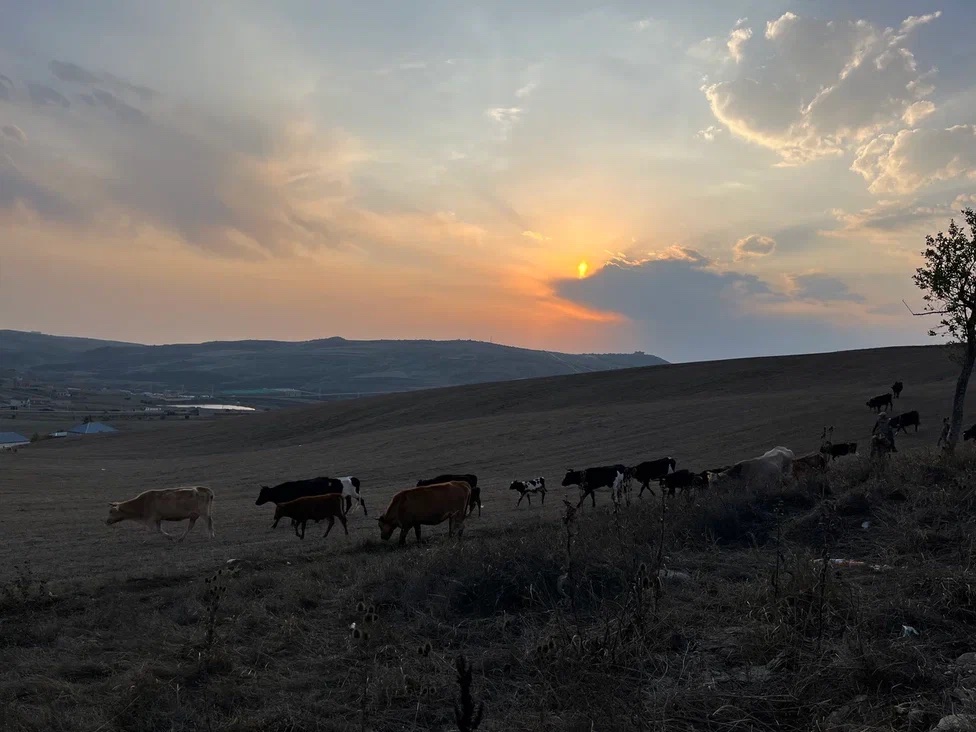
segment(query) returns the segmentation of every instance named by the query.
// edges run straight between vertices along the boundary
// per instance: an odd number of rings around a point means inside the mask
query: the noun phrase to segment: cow
[[[682,469],[669,474],[664,475],[657,479],[662,492],[666,490],[669,496],[674,496],[676,489],[686,490],[690,488],[703,486],[707,478],[701,473],[695,473],[687,469]]]
[[[327,519],[328,525],[323,538],[327,537],[338,518],[347,536],[348,532],[345,505],[345,496],[335,493],[328,494],[301,497],[294,500],[278,504],[275,509],[274,522],[271,528],[276,528],[281,518],[290,518],[296,534],[300,539],[304,539],[307,523],[310,519],[316,523]]]
[[[261,486],[255,505],[262,505],[269,502],[279,504],[295,500],[302,497],[331,494],[339,494],[343,496],[345,504],[345,513],[349,512],[354,499],[362,506],[364,514],[368,516],[368,512],[360,491],[361,484],[358,478],[351,476],[340,478],[334,478],[323,476],[313,478],[288,481],[272,487],[266,486]]]
[[[972,440],[976,440],[976,423],[964,431],[963,436],[963,441]]]
[[[579,508],[587,496],[591,497],[593,507],[595,507],[595,491],[599,488],[606,487],[613,490],[619,474],[623,476],[621,483],[630,472],[628,468],[621,464],[610,466],[593,467],[582,470],[568,469],[561,486],[579,485],[581,490],[581,498],[576,508]]]
[[[480,500],[480,490],[477,476],[473,474],[443,474],[434,478],[428,479],[421,479],[417,481],[416,487],[420,487],[451,482],[460,481],[467,482],[471,489],[471,493],[469,509],[469,513],[473,514],[475,505],[477,505],[479,518],[481,515],[482,504]]]
[[[914,426],[916,434],[921,423],[918,410],[913,410],[908,412],[892,417],[890,421],[890,425],[895,432],[902,431],[907,433],[907,426]]]
[[[829,455],[831,462],[837,458],[848,455],[852,455],[857,453],[857,442],[843,443],[836,443],[826,442],[820,447],[820,452],[825,455]]]
[[[385,512],[378,519],[382,540],[387,541],[396,528],[400,528],[399,545],[405,545],[407,534],[412,527],[418,544],[421,540],[421,525],[433,526],[449,520],[449,536],[453,536],[456,527],[459,540],[464,529],[464,520],[470,503],[471,489],[470,484],[465,481],[451,481],[446,483],[415,487],[402,490],[394,496]]]
[[[892,408],[892,396],[890,392],[873,397],[866,402],[866,406],[876,410],[876,413],[879,413],[883,407]]]
[[[891,389],[895,398],[900,398],[900,395],[903,390],[904,385],[902,381],[897,381],[892,385]]]
[[[527,498],[530,506],[531,504],[531,494],[537,494],[541,495],[541,501],[544,506],[546,492],[545,481],[545,477],[537,477],[526,481],[518,480],[514,480],[510,486],[510,490],[515,490],[519,492],[520,496],[516,505],[519,506],[523,498]]]
[[[641,462],[633,468],[633,477],[642,485],[637,497],[640,497],[645,489],[649,490],[653,496],[653,492],[649,485],[652,480],[660,481],[660,479],[676,469],[676,460],[670,456],[654,460]]]
[[[170,539],[174,537],[161,528],[161,521],[180,521],[189,519],[189,523],[183,534],[177,538],[178,542],[183,540],[193,527],[198,518],[204,517],[207,522],[208,538],[215,538],[215,533],[212,513],[214,493],[208,486],[190,486],[164,489],[152,489],[144,491],[132,499],[116,502],[109,502],[110,510],[105,524],[112,525],[124,520],[131,520],[145,524],[150,531],[154,530]]]
[[[792,467],[794,459],[794,453],[786,447],[776,446],[759,457],[740,461],[727,470],[710,476],[710,483],[721,484],[730,478],[739,479],[749,482],[758,482],[781,481],[792,476]]]

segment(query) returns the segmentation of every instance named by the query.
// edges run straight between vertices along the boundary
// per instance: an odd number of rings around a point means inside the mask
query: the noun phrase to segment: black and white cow
[[[334,478],[323,476],[313,478],[288,481],[271,487],[267,486],[261,486],[255,505],[262,505],[271,501],[277,505],[303,497],[336,493],[340,494],[344,499],[345,507],[343,512],[348,513],[354,499],[362,506],[364,514],[368,516],[366,505],[360,491],[361,482],[356,476],[348,476],[340,478]]]
[[[576,508],[579,508],[587,496],[591,497],[593,507],[595,507],[595,491],[599,488],[605,487],[613,490],[623,482],[630,472],[628,468],[620,463],[612,466],[591,467],[584,470],[568,470],[562,482],[562,486],[579,485],[581,490],[581,498]]]
[[[531,494],[541,495],[541,501],[544,506],[546,492],[545,481],[545,477],[537,477],[532,479],[524,481],[520,480],[514,480],[510,486],[510,490],[515,490],[519,492],[520,496],[516,505],[519,506],[523,498],[527,498],[530,506],[531,504]]]
[[[641,462],[633,468],[633,477],[640,483],[641,487],[637,497],[640,497],[645,489],[649,490],[653,496],[653,491],[649,485],[652,480],[660,481],[665,476],[669,474],[669,471],[674,471],[676,467],[676,460],[670,456],[654,460]]]

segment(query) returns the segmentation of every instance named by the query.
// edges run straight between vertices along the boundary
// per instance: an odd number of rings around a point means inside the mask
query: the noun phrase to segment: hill
[[[450,729],[458,688],[452,662],[463,653],[475,667],[473,694],[489,701],[483,729],[688,730],[931,729],[943,714],[976,712],[960,664],[976,629],[973,559],[976,460],[968,443],[954,462],[933,454],[942,416],[949,410],[957,366],[936,346],[672,365],[436,389],[198,422],[159,422],[157,430],[45,442],[0,457],[1,532],[12,562],[0,570],[1,726],[7,729]],[[885,466],[872,465],[865,455],[841,458],[827,472],[788,488],[737,487],[726,493],[702,491],[662,501],[661,493],[613,510],[606,492],[569,515],[562,499],[576,503],[578,492],[558,486],[566,468],[674,456],[680,469],[720,466],[784,444],[799,454],[816,449],[823,424],[834,424],[836,440],[858,440],[864,452],[875,414],[864,403],[898,378],[906,384],[895,411],[919,410],[921,430],[898,437],[899,453]],[[425,529],[426,545],[399,547],[379,543],[376,520],[394,492],[443,470],[478,473],[485,513],[468,518],[462,542],[447,539],[444,525]],[[300,542],[285,523],[271,531],[271,507],[253,505],[260,484],[322,474],[359,476],[370,515],[350,514],[348,539],[338,527],[323,542],[319,524]],[[171,544],[135,525],[105,526],[106,504],[148,488],[201,483],[214,487],[217,539],[207,541],[199,523],[183,544]],[[546,475],[549,498],[516,508],[512,478]],[[821,558],[862,560],[868,565],[828,569]],[[352,622],[369,631],[369,641],[349,633]],[[237,569],[214,576],[232,558]]]
[[[376,393],[404,391],[443,386],[598,371],[667,363],[662,359],[639,352],[631,354],[569,354],[525,349],[474,341],[354,341],[337,337],[303,342],[249,340],[151,346],[55,336],[6,330],[0,332],[0,363],[46,382],[136,389],[159,388],[238,394],[269,389],[295,389],[310,395]]]

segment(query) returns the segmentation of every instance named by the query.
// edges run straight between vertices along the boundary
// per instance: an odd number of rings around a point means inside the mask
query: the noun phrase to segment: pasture
[[[972,544],[958,511],[971,503],[972,461],[938,467],[932,453],[958,372],[942,349],[927,347],[678,365],[432,390],[208,421],[168,423],[130,434],[46,442],[0,457],[0,527],[6,559],[0,570],[7,597],[0,620],[0,725],[7,729],[453,729],[454,655],[461,651],[473,665],[475,687],[489,706],[481,729],[812,729],[845,707],[855,729],[908,728],[909,701],[930,717],[974,704],[951,701],[939,663],[970,649],[976,593],[965,595]],[[660,490],[614,515],[605,489],[565,523],[564,496],[575,505],[579,492],[558,487],[566,469],[674,456],[678,468],[704,469],[758,455],[778,444],[800,454],[817,450],[823,425],[834,425],[834,441],[858,441],[862,457],[839,459],[829,480],[836,507],[808,483],[785,495],[678,496],[661,515]],[[375,519],[396,491],[444,471],[477,473],[484,511],[467,519],[463,544],[446,541],[446,524],[426,530],[424,547],[382,545]],[[273,505],[254,506],[259,485],[318,475],[359,476],[370,517],[355,507],[349,514],[349,536],[312,524],[301,542],[285,522],[272,531]],[[109,502],[181,483],[212,487],[217,538],[208,542],[200,525],[179,545],[135,525],[105,526]],[[865,461],[875,412],[864,404],[899,379],[906,384],[893,412],[920,411],[920,431],[898,435],[899,454],[886,475],[875,475]],[[842,555],[899,567],[900,575],[871,575],[848,586],[811,570],[815,557]],[[519,505],[509,482],[541,475],[547,478],[547,502]],[[206,578],[238,559],[223,602],[212,600]],[[370,642],[352,641],[348,626],[376,603]],[[915,669],[902,624],[923,632],[925,663]],[[676,584],[648,577],[648,570],[670,569]],[[944,623],[920,598],[947,605]]]

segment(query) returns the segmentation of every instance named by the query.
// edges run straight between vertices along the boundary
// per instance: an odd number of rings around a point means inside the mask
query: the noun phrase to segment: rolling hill
[[[665,360],[639,352],[631,354],[569,354],[531,350],[475,341],[354,341],[337,337],[303,342],[248,340],[153,346],[72,338],[8,330],[0,331],[0,365],[48,382],[139,389],[150,387],[239,394],[268,389],[297,389],[311,396],[322,394],[396,392],[436,387],[598,371],[663,364]]]

